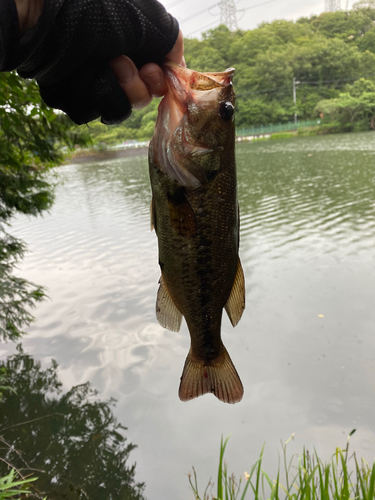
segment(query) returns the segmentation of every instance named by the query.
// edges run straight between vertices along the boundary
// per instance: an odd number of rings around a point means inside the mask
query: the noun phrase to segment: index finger
[[[186,66],[185,60],[183,55],[184,53],[184,44],[182,31],[180,29],[178,37],[171,51],[166,55],[166,59],[170,61],[174,62],[183,66]]]

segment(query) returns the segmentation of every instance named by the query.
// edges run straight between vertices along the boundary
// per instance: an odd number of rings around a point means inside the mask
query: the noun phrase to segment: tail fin
[[[212,393],[221,401],[233,404],[238,402],[242,399],[244,391],[241,381],[228,353],[223,345],[223,352],[218,358],[211,362],[206,364],[202,361],[197,361],[193,360],[190,351],[186,359],[181,379],[179,391],[179,396],[182,401],[188,401],[204,394],[208,393]]]

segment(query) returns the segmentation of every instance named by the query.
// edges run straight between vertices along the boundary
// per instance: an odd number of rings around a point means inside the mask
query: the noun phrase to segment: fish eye
[[[220,116],[225,120],[227,121],[231,119],[234,113],[234,108],[231,102],[224,102],[220,105],[219,112]]]

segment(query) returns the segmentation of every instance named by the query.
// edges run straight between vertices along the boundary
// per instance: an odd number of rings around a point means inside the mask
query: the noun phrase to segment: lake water
[[[53,358],[58,364],[57,373],[65,391],[88,380],[104,399],[116,398],[115,416],[126,428],[127,439],[138,446],[130,455],[130,463],[136,462],[136,480],[146,482],[145,497],[151,500],[191,500],[187,474],[195,466],[202,489],[211,477],[216,478],[220,438],[231,433],[226,455],[230,470],[238,476],[252,467],[265,441],[264,469],[275,478],[281,445],[294,432],[295,440],[288,445],[290,454],[314,447],[328,461],[337,446],[345,447],[348,433],[356,428],[350,447],[369,461],[375,456],[375,132],[239,144],[237,150],[238,182],[241,217],[240,253],[246,278],[246,311],[235,330],[224,316],[222,337],[246,389],[241,403],[227,406],[209,394],[188,403],[181,403],[177,394],[181,372],[190,344],[185,322],[179,333],[169,332],[158,325],[154,312],[159,275],[156,235],[150,232],[149,214],[150,198],[147,158],[143,156],[91,163],[67,165],[59,169],[61,180],[52,212],[39,219],[19,217],[13,223],[13,233],[28,243],[29,251],[18,273],[26,278],[47,287],[50,299],[40,304],[35,311],[36,321],[22,341],[23,349],[47,368]],[[16,351],[13,343],[0,346],[2,359]]]

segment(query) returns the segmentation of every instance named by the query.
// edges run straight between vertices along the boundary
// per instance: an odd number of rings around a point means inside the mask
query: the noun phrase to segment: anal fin
[[[245,284],[244,275],[240,259],[238,258],[237,270],[235,278],[230,295],[225,306],[225,309],[231,322],[233,327],[237,325],[240,320],[242,315],[245,308]]]
[[[222,345],[222,352],[218,358],[208,363],[194,360],[191,350],[186,359],[180,384],[179,392],[179,396],[182,401],[187,401],[208,393],[212,393],[221,401],[233,404],[238,402],[242,399],[244,391],[242,383],[227,351]]]
[[[161,326],[170,330],[178,332],[180,330],[182,319],[182,315],[175,305],[161,277],[160,280],[160,285],[157,293],[156,308],[156,314],[158,321]]]

